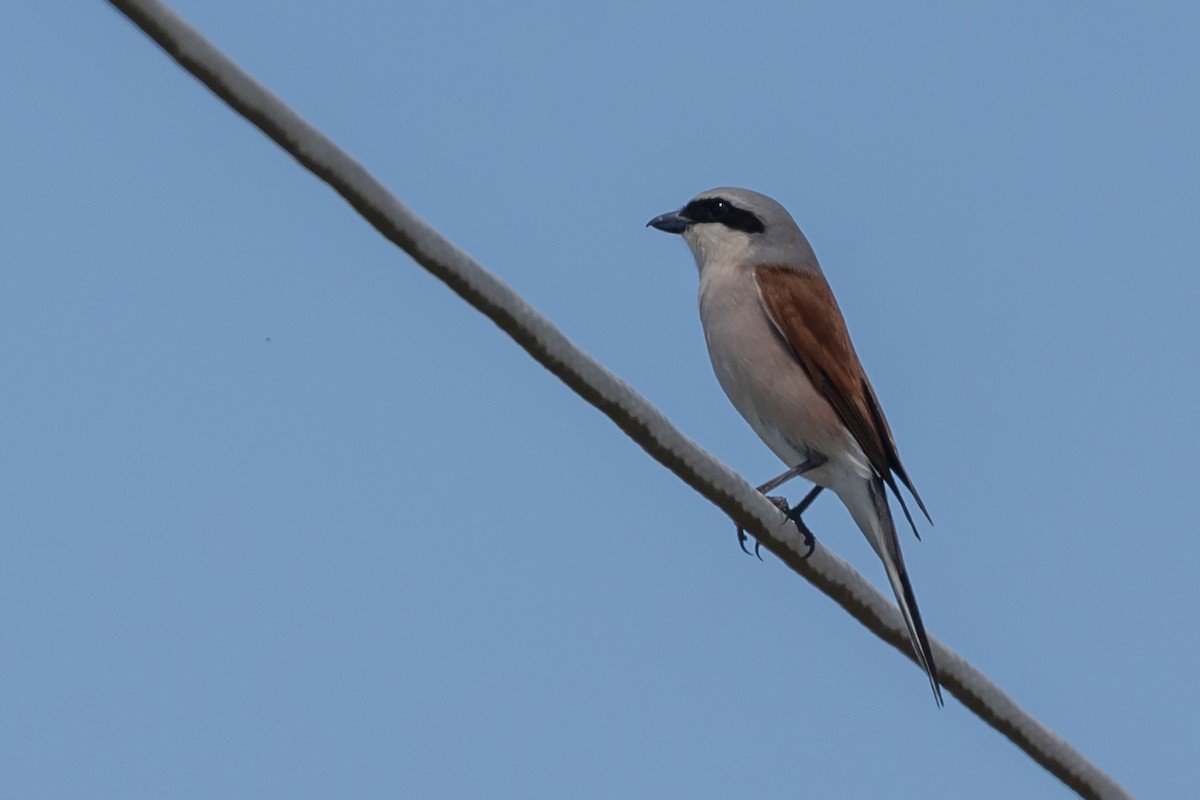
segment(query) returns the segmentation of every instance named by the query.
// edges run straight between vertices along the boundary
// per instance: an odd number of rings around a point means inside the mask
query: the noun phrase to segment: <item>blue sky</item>
[[[4,143],[0,260],[0,797],[782,797],[1067,798],[1071,793],[952,699],[939,712],[919,671],[780,564],[741,556],[729,520],[661,467],[180,69],[106,4],[9,4],[0,16]],[[772,194],[791,209],[822,259],[915,481],[938,524],[904,547],[928,627],[1139,796],[1178,797],[1196,788],[1200,713],[1195,448],[1200,440],[1196,239],[1200,204],[1200,10],[1194,4],[1014,3],[985,8],[957,4],[611,3],[583,8],[555,4],[188,2],[173,6],[242,65],[363,162],[417,212],[482,261],[705,446],[757,484],[781,467],[730,406],[711,375],[695,309],[696,273],[683,243],[642,226],[707,187],[739,184]],[[818,536],[883,587],[882,570],[840,505],[823,497],[807,518]]]

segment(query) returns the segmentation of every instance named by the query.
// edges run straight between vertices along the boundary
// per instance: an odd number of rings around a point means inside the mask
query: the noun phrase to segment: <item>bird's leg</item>
[[[789,510],[784,503],[784,512],[788,519],[794,523],[804,538],[808,551],[803,557],[807,558],[815,548],[815,538],[812,532],[802,520],[802,515],[825,487],[819,486],[814,486],[801,502]],[[756,539],[756,556],[760,547],[760,543]]]
[[[799,465],[790,469],[756,488],[763,495],[795,477],[799,476],[805,472],[814,468],[824,462],[811,459],[807,459]]]
[[[803,514],[825,487],[819,486],[814,486],[801,502],[794,507],[785,511],[789,519],[798,523],[802,514]]]
[[[795,523],[802,534],[809,549],[805,557],[811,554],[814,546],[814,537],[800,517],[822,491],[822,487],[816,486],[809,493],[795,508],[789,508],[785,497],[767,496],[791,521]],[[823,464],[826,458],[810,458],[758,487],[758,491],[764,494],[790,480]],[[738,527],[737,532],[739,544],[744,553],[750,554],[746,547],[747,537],[743,528]],[[756,539],[755,554],[761,561],[760,544]]]

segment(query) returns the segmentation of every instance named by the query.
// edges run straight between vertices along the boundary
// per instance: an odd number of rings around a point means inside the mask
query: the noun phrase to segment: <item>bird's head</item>
[[[800,267],[810,261],[815,265],[815,258],[807,241],[786,209],[770,197],[750,190],[729,187],[713,189],[699,194],[677,211],[660,215],[649,221],[647,225],[666,232],[682,235],[692,252],[702,273],[709,264],[754,265],[768,263],[781,263]]]

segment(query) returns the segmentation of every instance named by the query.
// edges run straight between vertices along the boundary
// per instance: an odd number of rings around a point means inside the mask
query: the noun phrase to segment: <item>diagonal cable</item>
[[[666,417],[618,377],[574,345],[556,327],[495,276],[417,217],[357,162],[224,55],[167,6],[155,0],[108,0],[192,75],[338,193],[375,228],[491,320],[539,362],[610,419],[648,453],[753,534],[786,565],[819,588],[875,634],[913,660],[907,634],[897,608],[842,559],[819,543],[809,559],[801,557],[808,550],[795,527],[745,480],[675,428]],[[966,706],[1082,797],[1103,800],[1132,797],[1116,781],[1059,736],[1028,714],[982,673],[932,636],[931,641],[943,686]]]

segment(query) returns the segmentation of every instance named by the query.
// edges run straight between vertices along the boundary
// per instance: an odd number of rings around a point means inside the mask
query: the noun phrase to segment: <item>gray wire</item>
[[[670,421],[622,380],[573,344],[550,322],[501,281],[411,212],[362,166],[241,69],[164,4],[153,0],[109,0],[184,68],[342,196],[379,231],[496,324],[556,376],[612,420],[643,449],[730,516],[735,523],[754,534],[768,550],[834,600],[871,631],[915,661],[898,609],[848,564],[819,543],[809,559],[800,558],[807,549],[797,529],[749,483],[675,428]],[[930,637],[943,686],[967,707],[1081,796],[1106,800],[1131,797],[1115,780],[1029,714],[961,656]]]

